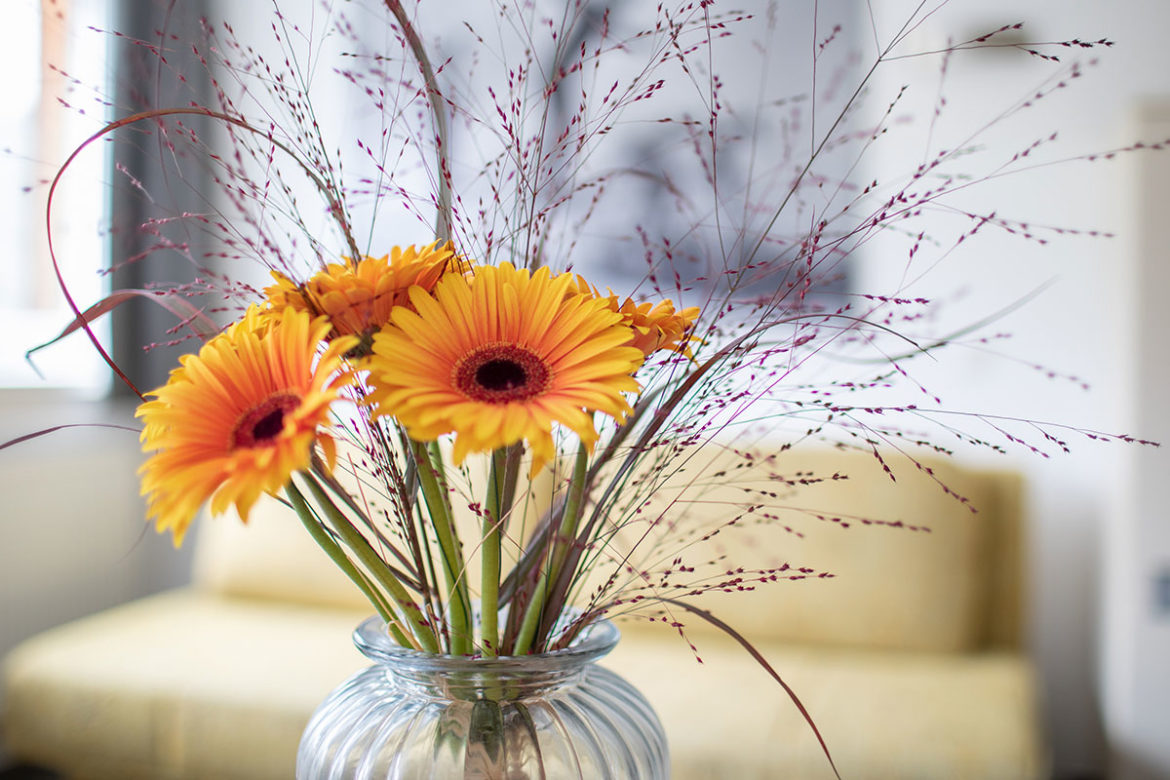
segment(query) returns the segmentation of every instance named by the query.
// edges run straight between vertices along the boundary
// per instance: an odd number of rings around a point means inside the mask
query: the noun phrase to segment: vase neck
[[[472,701],[480,699],[514,701],[545,696],[555,690],[575,686],[583,676],[587,661],[568,668],[528,668],[513,665],[503,668],[481,659],[478,663],[465,661],[448,669],[436,668],[430,665],[426,668],[418,668],[409,664],[382,662],[382,666],[397,685],[419,695],[439,699]]]
[[[372,617],[359,626],[354,635],[355,644],[364,655],[384,669],[397,685],[411,688],[423,695],[466,700],[485,699],[521,699],[544,694],[551,689],[575,685],[589,665],[606,654],[615,646],[621,634],[610,621],[600,621],[583,629],[575,641],[563,650],[522,656],[494,657],[455,656],[425,653],[398,646],[391,640],[384,623]]]

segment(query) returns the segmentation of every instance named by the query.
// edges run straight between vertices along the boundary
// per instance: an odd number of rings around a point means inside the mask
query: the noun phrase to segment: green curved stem
[[[385,621],[392,636],[400,645],[419,649],[419,643],[414,641],[399,629],[399,619],[385,598],[368,578],[356,567],[333,537],[324,529],[300,492],[290,480],[285,490],[294,509],[314,540],[330,558],[358,587],[373,605],[381,618]]]
[[[371,546],[365,536],[361,534],[335,505],[325,490],[312,474],[301,472],[315,499],[328,517],[335,532],[402,612],[408,625],[421,646],[427,652],[438,653],[440,649],[435,631],[427,622],[421,610],[404,587],[389,571],[383,560]]]
[[[560,524],[555,537],[551,540],[552,546],[547,567],[541,576],[528,605],[512,652],[516,655],[526,655],[532,648],[545,611],[545,601],[555,583],[561,578],[561,571],[572,545],[576,542],[577,528],[580,520],[588,468],[588,453],[583,443],[578,449],[572,477]]]
[[[433,448],[434,460],[426,447],[419,442],[412,442],[413,453],[418,465],[418,476],[424,499],[441,553],[446,584],[451,601],[449,613],[450,627],[450,643],[449,652],[456,655],[464,655],[472,653],[472,612],[466,577],[466,570],[442,479],[442,462],[437,447]]]
[[[482,651],[485,656],[497,656],[500,648],[498,617],[501,568],[501,528],[507,507],[503,503],[506,497],[507,450],[502,448],[493,452],[489,476],[485,510],[482,525],[481,551],[482,563],[481,586],[481,615]]]

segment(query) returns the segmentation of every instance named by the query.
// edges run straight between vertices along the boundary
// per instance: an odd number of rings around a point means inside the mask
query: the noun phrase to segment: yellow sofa
[[[735,478],[719,458],[689,465],[674,481],[692,482],[705,473],[708,487],[690,512],[726,512],[750,494],[776,518],[719,534],[708,546],[734,566],[803,565],[835,576],[769,584],[751,592],[713,595],[704,604],[748,638],[801,697],[828,744],[844,778],[1036,778],[1046,776],[1047,756],[1039,723],[1036,674],[1021,645],[1021,486],[1017,476],[932,463],[933,475],[905,460],[892,460],[897,483],[867,454],[798,450],[780,455],[773,468],[805,485]],[[299,735],[314,706],[343,678],[365,665],[349,641],[350,632],[369,611],[286,510],[268,506],[246,528],[226,517],[200,523],[194,584],[50,630],[21,644],[5,659],[3,736],[10,756],[78,778],[221,778],[291,778]],[[655,706],[668,733],[674,778],[832,778],[832,772],[801,715],[774,681],[733,641],[696,618],[684,618],[686,641],[665,624],[627,620],[618,649],[604,661],[639,687]],[[929,527],[926,532],[881,523]]]

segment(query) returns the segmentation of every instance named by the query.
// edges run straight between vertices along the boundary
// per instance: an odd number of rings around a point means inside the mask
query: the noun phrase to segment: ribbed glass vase
[[[496,658],[473,658],[422,653],[394,645],[381,621],[371,617],[353,633],[356,647],[375,664],[346,681],[318,707],[303,735],[297,757],[298,780],[403,780],[419,778],[474,780],[658,780],[670,777],[667,744],[660,722],[645,698],[623,678],[594,663],[616,645],[620,632],[607,620],[589,626],[568,649],[543,654]]]

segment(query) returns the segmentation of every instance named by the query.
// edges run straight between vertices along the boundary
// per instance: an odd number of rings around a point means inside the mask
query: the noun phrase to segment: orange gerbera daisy
[[[609,308],[622,316],[622,322],[634,332],[630,344],[636,347],[647,357],[659,350],[668,350],[680,353],[688,357],[692,356],[688,343],[694,339],[689,334],[700,313],[699,307],[689,307],[677,312],[671,300],[664,300],[656,304],[648,302],[638,303],[629,297],[619,303],[619,297],[611,290],[604,297],[579,274],[576,278],[576,293],[604,300]]]
[[[237,338],[239,332],[244,331],[257,334],[268,330],[273,322],[280,317],[276,313],[263,310],[254,305],[249,307],[241,318],[229,325],[218,337],[230,341]],[[144,427],[141,436],[142,441],[152,440],[166,430],[165,418],[159,420],[156,415],[143,416],[140,409],[136,415],[143,418]],[[169,372],[168,385],[176,384],[182,381],[188,381],[186,374],[185,363],[192,358],[187,355],[180,357],[180,365]]]
[[[323,314],[329,317],[336,335],[356,335],[365,339],[389,320],[391,310],[396,306],[408,304],[407,290],[415,284],[429,291],[445,273],[464,273],[467,269],[466,262],[456,255],[450,242],[441,247],[436,243],[425,247],[393,248],[390,255],[378,258],[367,256],[356,262],[350,259],[343,263],[328,265],[302,285],[297,284],[278,272],[272,271],[277,283],[265,289],[265,293],[276,311],[288,306],[315,316]]]
[[[395,309],[391,324],[373,337],[373,355],[368,361],[376,414],[396,416],[414,440],[427,441],[455,431],[454,458],[459,463],[470,452],[484,452],[526,440],[533,456],[533,473],[556,455],[551,433],[553,421],[568,427],[590,448],[597,437],[590,412],[602,412],[622,421],[631,410],[622,393],[639,390],[632,376],[643,360],[642,352],[629,346],[629,331],[603,301],[567,293],[574,281],[569,273],[553,277],[546,268],[533,273],[504,264],[476,268],[472,277],[448,276],[438,282],[432,296],[417,287],[409,291],[414,310]]]
[[[243,520],[261,493],[277,491],[287,483],[292,473],[309,465],[313,443],[320,442],[332,458],[332,440],[318,429],[327,422],[329,407],[352,377],[342,370],[342,355],[358,342],[353,336],[336,339],[319,359],[315,359],[318,348],[330,331],[329,321],[290,309],[262,319],[254,306],[241,321],[206,343],[196,355],[185,355],[164,386],[148,394],[153,399],[142,403],[135,414],[145,423],[141,437],[144,452],[153,453],[140,469],[143,495],[148,499],[148,514],[159,532],[171,529],[177,547],[199,507],[210,498],[212,514],[219,514],[233,503]]]

